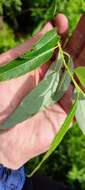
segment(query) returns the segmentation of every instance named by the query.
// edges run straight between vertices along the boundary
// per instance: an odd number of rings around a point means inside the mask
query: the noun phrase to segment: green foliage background
[[[27,38],[32,35],[32,34],[37,27],[38,26],[44,21],[46,22],[50,17],[50,15],[47,19],[44,15],[46,15],[47,10],[51,7],[52,3],[52,0],[0,0],[0,52],[3,52],[13,47],[22,42]],[[83,190],[85,189],[85,138],[80,131],[77,126],[74,126],[67,134],[64,138],[62,142],[59,147],[51,157],[46,163],[43,168],[41,168],[39,172],[43,174],[44,175],[48,175],[53,178],[57,180],[62,181],[70,185],[72,189]],[[71,33],[75,28],[76,24],[77,23],[79,19],[81,14],[85,11],[85,0],[56,0],[56,14],[60,12],[64,13],[68,18],[69,20],[70,29]],[[42,156],[40,156],[26,164],[26,169],[30,170],[35,167],[36,163],[37,165]]]
[[[44,21],[47,21],[50,17],[46,18],[46,15],[48,8],[49,10],[53,2],[53,0],[0,0],[0,52],[6,51],[8,49],[15,46],[17,42],[18,43],[19,43],[24,40],[23,39],[23,38],[27,38],[36,28],[36,27]],[[83,13],[85,9],[85,0],[55,0],[56,4],[56,14],[60,12],[64,13],[67,16],[69,20],[70,30],[73,31],[75,27],[75,26],[78,21],[80,17],[81,13]]]

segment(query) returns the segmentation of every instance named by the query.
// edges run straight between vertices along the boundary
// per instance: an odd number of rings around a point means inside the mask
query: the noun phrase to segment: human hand
[[[27,161],[36,156],[48,150],[49,146],[51,143],[55,135],[58,131],[64,120],[66,116],[66,111],[68,111],[70,107],[70,102],[66,101],[69,99],[70,100],[72,92],[72,88],[70,87],[68,91],[60,102],[60,104],[56,104],[43,112],[37,114],[31,118],[19,124],[18,124],[12,128],[7,130],[0,130],[0,141],[1,139],[0,148],[0,163],[1,163],[7,167],[14,169],[17,169]],[[9,81],[1,82],[0,85],[0,122],[1,122],[9,116],[16,108],[26,94],[31,91],[34,86],[38,84],[39,80],[43,77],[50,63],[48,63],[39,69],[23,76],[16,79],[13,79]],[[51,29],[52,28],[52,24],[51,23],[47,23],[47,24],[44,28],[41,33],[40,33],[30,40],[23,45],[20,46],[1,55],[0,58],[0,62],[1,64],[5,62],[7,62],[13,59],[19,55],[19,56],[31,47],[43,33]],[[66,50],[70,53],[74,60],[76,64],[82,60],[80,58],[83,51],[80,54],[80,49],[76,48],[79,42],[81,47],[84,41],[79,38],[82,29],[79,27],[76,31],[71,40],[67,45]],[[56,26],[64,41],[68,28],[68,22],[66,18],[62,15],[58,15],[55,19],[55,26]],[[83,24],[85,20],[85,16],[83,16],[79,25],[81,25],[81,21]],[[85,34],[84,27],[83,28],[82,35],[84,35]],[[79,57],[77,58],[78,53]]]

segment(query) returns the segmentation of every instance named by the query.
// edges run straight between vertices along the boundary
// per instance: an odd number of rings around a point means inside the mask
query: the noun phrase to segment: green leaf
[[[78,101],[78,104],[75,116],[79,127],[82,131],[85,136],[85,98],[83,98],[82,95]]]
[[[63,74],[61,72],[61,78],[60,78],[58,86],[54,95],[53,99],[56,100],[57,103],[63,96],[67,90],[70,84],[71,80],[71,79],[67,71],[65,70]],[[73,73],[73,63],[71,58],[70,58],[67,63],[69,68],[70,72]]]
[[[58,85],[59,79],[59,69],[61,68],[61,64],[63,64],[59,61],[60,62],[55,61],[50,67],[44,79],[40,82],[38,86],[33,89],[29,95],[27,95],[15,111],[1,126],[0,124],[0,128],[4,129],[5,128],[10,128],[19,123],[27,119],[27,118],[32,116],[38,112],[43,110],[48,106],[53,104],[54,102],[53,98],[53,94],[54,94]]]
[[[53,19],[56,14],[57,8],[57,0],[53,0],[52,4],[48,10],[47,11],[47,12],[44,17],[45,21],[49,21],[49,20]]]
[[[18,77],[37,68],[41,65],[48,61],[51,57],[53,53],[54,48],[58,42],[59,40],[58,36],[57,35],[55,30],[54,29],[50,31],[50,38],[48,39],[49,32],[48,31],[48,35],[45,35],[45,39],[47,42],[47,44],[44,40],[44,36],[41,40],[41,42],[39,39],[39,45],[38,42],[35,46],[35,48],[22,57],[15,60],[6,65],[0,67],[0,80],[9,80],[9,79]],[[44,46],[43,44],[44,42]]]
[[[47,10],[45,15],[44,16],[44,20],[40,21],[40,22],[33,32],[33,36],[34,35],[40,31],[47,22],[53,19],[56,14],[57,10],[57,0],[53,0],[53,2],[51,4],[50,8],[47,9],[49,10]]]
[[[82,85],[85,87],[85,67],[81,66],[83,67],[79,67],[74,70],[74,71]]]
[[[76,111],[78,102],[78,98],[77,98],[72,108],[71,109],[70,113],[69,113],[64,122],[59,131],[56,135],[48,151],[43,158],[36,168],[35,168],[29,176],[35,175],[34,174],[41,166],[44,162],[44,160],[45,162],[48,158],[54,151],[58,146],[62,140],[64,136],[68,130],[69,129],[69,125],[70,125],[72,121]]]
[[[55,28],[51,30],[44,34],[45,35],[41,38],[40,39],[33,47],[34,47],[34,50],[37,50],[48,44],[49,44],[49,40],[52,41],[54,39],[55,42],[54,36],[56,36],[56,29]],[[59,42],[59,37],[57,34],[57,39]]]

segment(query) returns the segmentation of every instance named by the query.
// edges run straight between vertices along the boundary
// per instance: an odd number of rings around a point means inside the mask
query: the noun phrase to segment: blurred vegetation
[[[85,188],[85,158],[84,160],[85,154],[85,137],[80,130],[77,125],[76,123],[68,132],[65,136],[58,148],[52,155],[44,164],[39,170],[38,173],[43,174],[41,175],[46,175],[52,178],[61,182],[61,183],[63,182],[69,186],[72,190],[84,190]],[[30,173],[35,167],[39,162],[41,160],[42,156],[37,156],[39,157],[35,158],[27,163],[26,165],[26,169],[27,173]]]
[[[60,12],[64,13],[68,18],[69,20],[70,30],[73,31],[75,27],[75,26],[79,19],[81,14],[84,12],[85,8],[85,0],[62,0],[0,0],[0,26],[3,26],[1,27],[0,28],[0,40],[2,37],[2,32],[5,39],[0,41],[0,52],[2,51],[6,51],[8,47],[8,49],[12,47],[14,47],[17,42],[20,43],[21,41],[21,39],[27,38],[29,35],[33,33],[33,32],[37,27],[37,25],[39,29],[42,25],[44,23],[51,19],[51,15],[53,11],[51,7],[52,7],[54,1],[55,1],[56,4],[55,9],[55,13],[53,14],[56,14]],[[11,30],[11,34],[10,36],[10,32]],[[8,39],[7,37],[8,34]],[[11,43],[9,42],[12,41]],[[5,24],[5,28],[4,26]],[[6,43],[6,47],[5,45]]]
[[[51,0],[0,0],[0,53],[6,51],[20,43],[33,34],[34,31],[40,29],[43,24],[44,23],[51,19],[53,9],[52,11],[53,1]],[[40,170],[39,172],[45,175],[48,175],[53,178],[57,180],[63,181],[68,184],[73,188],[71,189],[84,190],[85,188],[85,159],[84,161],[85,153],[85,138],[80,131],[77,126],[76,126],[69,130],[69,131],[64,138],[62,142],[58,148],[55,152],[46,163]],[[58,14],[60,12],[64,13],[68,18],[69,20],[70,29],[71,33],[74,30],[77,23],[79,19],[81,14],[85,11],[85,0],[55,0],[56,4],[55,10],[54,14]],[[26,164],[26,168],[29,170],[35,167],[36,163],[37,165],[42,156],[40,156]]]

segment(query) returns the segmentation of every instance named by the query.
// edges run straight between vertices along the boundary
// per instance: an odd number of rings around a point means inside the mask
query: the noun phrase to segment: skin
[[[70,86],[67,92],[64,96],[62,100],[58,103],[42,112],[37,114],[31,118],[23,122],[18,124],[12,128],[7,130],[0,130],[0,163],[9,168],[13,169],[17,169],[29,160],[38,155],[47,151],[55,135],[59,130],[66,117],[68,111],[69,111],[71,104],[71,97],[73,88],[74,87]],[[10,80],[11,81],[0,82],[0,122],[2,123],[16,108],[23,98],[27,94],[36,86],[43,77],[47,70],[49,66],[50,62],[46,64],[37,70],[25,75],[18,78]],[[42,31],[30,40],[27,41],[23,44],[0,55],[0,65],[8,62],[21,55],[25,52],[29,50],[32,46],[45,32],[49,30],[55,25],[58,32],[61,36],[63,45],[64,44],[66,37],[68,29],[68,20],[64,15],[60,14],[55,17],[53,24],[50,22],[46,24]],[[82,35],[84,35],[85,31],[84,27],[81,30],[81,21],[84,25],[85,15],[83,15],[71,39],[65,48],[66,51],[69,52],[74,60],[74,63],[76,66],[81,64],[81,57],[84,57],[85,49],[82,44],[84,40],[79,40],[78,37],[82,31]],[[78,44],[78,42],[82,50],[78,49],[79,48],[75,49]],[[76,37],[77,34],[77,39]],[[85,60],[83,63],[84,64]]]

